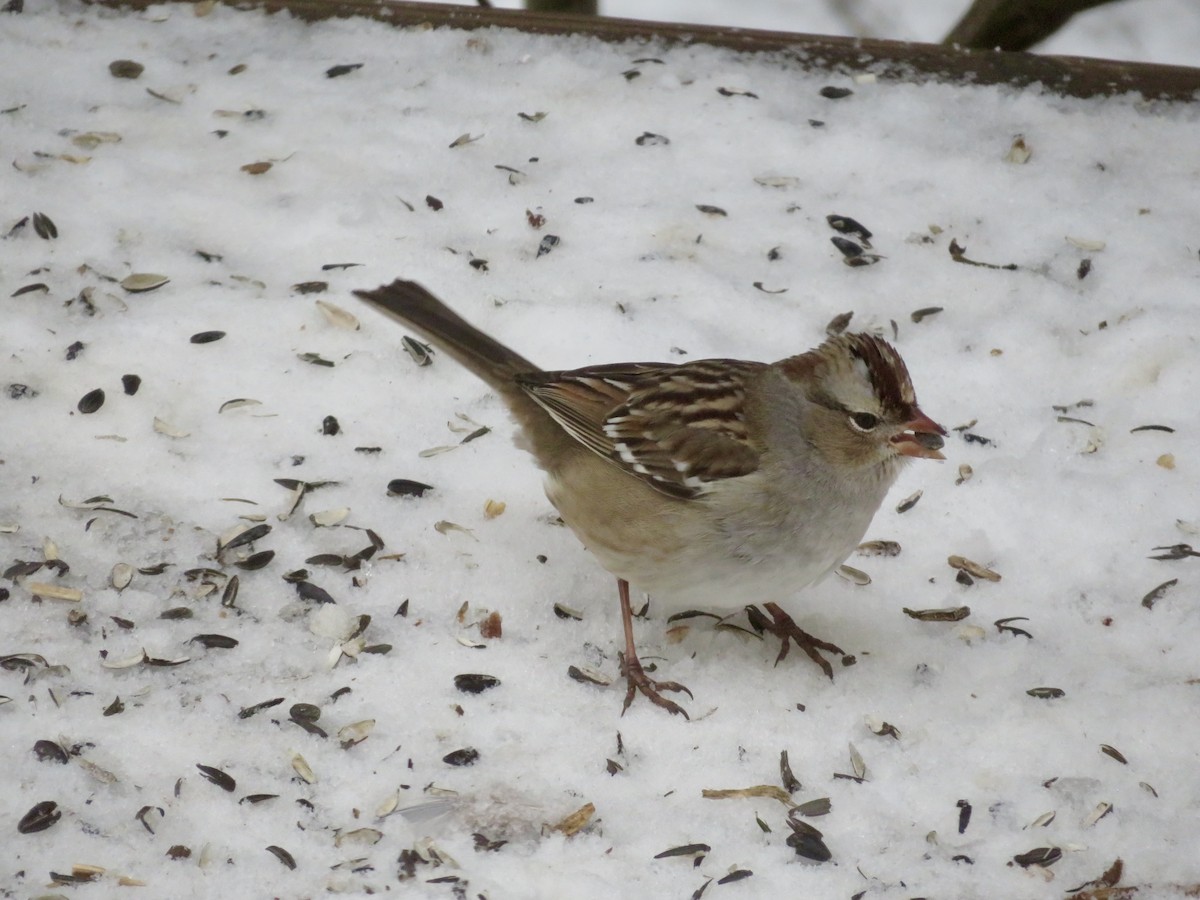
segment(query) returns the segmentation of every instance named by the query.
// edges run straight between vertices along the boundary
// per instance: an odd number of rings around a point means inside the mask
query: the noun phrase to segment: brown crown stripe
[[[852,351],[866,364],[871,382],[883,406],[887,409],[907,414],[916,401],[906,367],[898,353],[885,341],[866,335],[855,335],[851,345]]]

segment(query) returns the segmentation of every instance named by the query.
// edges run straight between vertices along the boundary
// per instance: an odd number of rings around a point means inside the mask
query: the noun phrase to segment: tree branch
[[[1116,0],[974,0],[971,6],[943,41],[944,45],[958,45],[966,48],[1023,51],[1045,39],[1061,28],[1076,13],[1111,2]]]

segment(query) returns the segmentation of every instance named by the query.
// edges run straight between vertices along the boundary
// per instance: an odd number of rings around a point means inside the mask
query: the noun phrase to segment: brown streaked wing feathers
[[[665,494],[689,499],[702,493],[706,482],[746,475],[758,469],[759,453],[748,441],[743,414],[743,378],[764,365],[732,360],[704,360],[680,365],[653,363],[618,364],[560,372],[542,372],[517,375],[517,382],[579,443]],[[686,397],[696,394],[702,402],[687,404]]]

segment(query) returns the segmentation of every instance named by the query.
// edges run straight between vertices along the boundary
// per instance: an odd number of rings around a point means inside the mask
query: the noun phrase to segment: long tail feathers
[[[503,344],[484,333],[460,317],[422,286],[414,282],[399,279],[373,290],[357,290],[354,294],[396,321],[419,332],[444,352],[484,381],[504,399],[521,429],[524,444],[544,468],[550,468],[555,460],[562,460],[577,448],[574,441],[518,383],[516,375],[537,373],[539,368]]]
[[[393,319],[416,330],[457,361],[506,396],[511,396],[516,389],[513,379],[517,373],[537,371],[537,367],[511,349],[482,332],[459,316],[421,285],[415,282],[398,279],[373,290],[355,290],[354,294]]]

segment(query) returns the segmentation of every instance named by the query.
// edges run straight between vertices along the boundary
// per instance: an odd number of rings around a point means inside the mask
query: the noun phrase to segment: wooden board
[[[580,34],[607,41],[637,41],[683,44],[702,43],[750,53],[778,53],[806,68],[849,74],[872,73],[884,80],[917,81],[932,80],[944,83],[1005,84],[1022,87],[1038,84],[1061,95],[1090,97],[1137,91],[1147,100],[1196,101],[1200,96],[1200,68],[1014,52],[969,50],[930,44],[801,34],[761,30],[481,8],[396,0],[237,0],[228,4],[243,9],[264,9],[270,12],[286,11],[306,21],[359,15],[403,27],[450,27],[464,29],[507,27],[538,34]],[[140,9],[159,4],[157,0],[89,0],[108,7]]]

